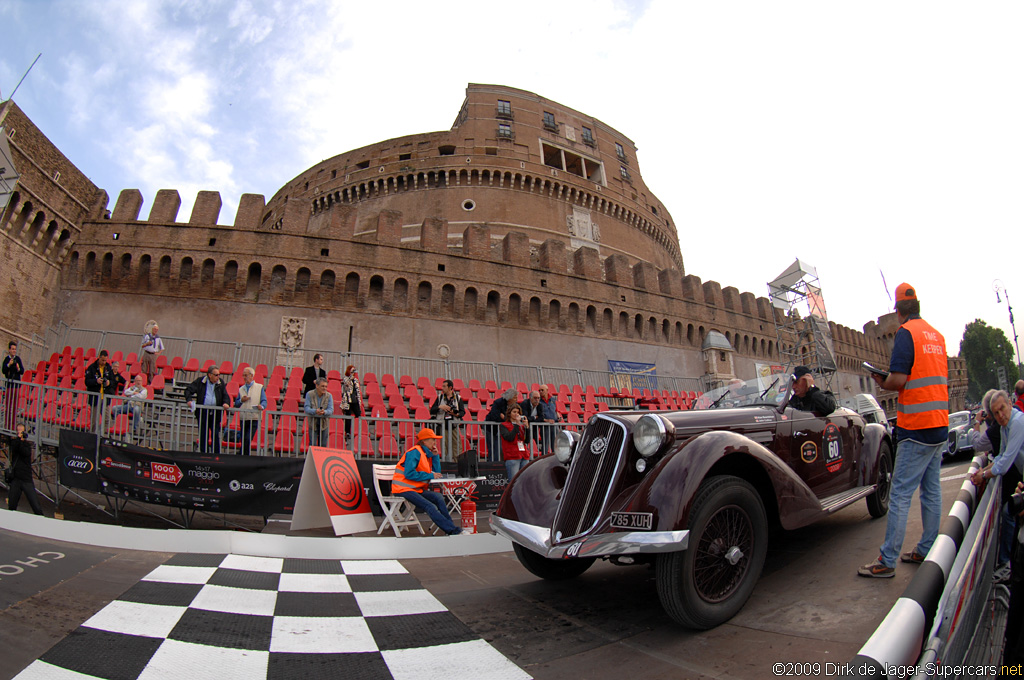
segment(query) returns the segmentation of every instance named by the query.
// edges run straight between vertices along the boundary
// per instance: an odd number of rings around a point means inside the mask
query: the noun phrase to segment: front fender
[[[865,425],[863,432],[862,454],[858,462],[858,486],[864,486],[876,483],[878,474],[878,459],[882,443],[889,443],[890,449],[890,456],[894,454],[887,430],[883,425],[876,423],[870,423]]]
[[[500,499],[496,513],[500,517],[532,525],[552,527],[560,496],[566,482],[568,471],[552,454],[536,460],[524,467],[514,480],[510,481]]]
[[[759,491],[766,506],[776,504],[782,526],[789,529],[806,525],[823,515],[821,503],[799,476],[766,447],[741,434],[725,431],[711,431],[686,441],[679,449],[663,458],[638,486],[628,509],[637,512],[654,512],[657,531],[673,531],[687,529],[691,508],[699,486],[709,474],[732,474],[745,478]]]

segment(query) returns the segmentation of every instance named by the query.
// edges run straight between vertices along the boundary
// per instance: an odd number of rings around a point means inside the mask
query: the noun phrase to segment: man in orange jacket
[[[430,479],[441,478],[440,465],[440,457],[437,450],[437,442],[443,439],[429,428],[422,428],[416,436],[417,444],[404,453],[396,466],[392,481],[392,493],[407,500],[418,509],[427,512],[433,522],[448,535],[456,535],[462,533],[462,529],[455,526],[446,507],[443,496],[437,492],[429,490]]]
[[[902,327],[895,334],[888,376],[872,375],[881,389],[898,391],[896,439],[898,452],[893,469],[886,534],[877,560],[858,569],[858,575],[876,578],[889,578],[894,576],[896,558],[908,563],[921,563],[937,538],[941,517],[940,465],[948,434],[947,354],[943,336],[920,317],[920,305],[914,287],[902,282],[896,289],[896,313]],[[910,504],[914,491],[919,486],[923,535],[913,550],[901,554]]]

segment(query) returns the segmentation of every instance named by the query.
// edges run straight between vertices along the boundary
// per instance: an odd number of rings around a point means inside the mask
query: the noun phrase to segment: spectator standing
[[[316,383],[319,378],[327,378],[327,373],[322,367],[324,360],[323,354],[317,353],[314,355],[312,365],[306,368],[303,375],[303,394],[305,395],[316,389]]]
[[[133,431],[137,429],[141,418],[143,406],[148,397],[148,391],[144,384],[141,372],[135,378],[132,385],[125,388],[123,393],[127,400],[126,403],[113,408],[110,413],[112,419],[123,413],[128,415],[132,420],[133,426]]]
[[[456,535],[462,533],[461,528],[455,526],[441,494],[428,488],[431,479],[442,477],[440,470],[440,457],[436,448],[441,437],[428,428],[422,428],[417,435],[416,444],[402,455],[397,464],[392,479],[392,493],[405,499],[418,509],[427,513],[436,526],[449,535]]]
[[[526,444],[528,422],[519,404],[512,402],[508,408],[505,421],[500,427],[502,456],[505,464],[507,478],[510,482],[529,459],[529,454]]]
[[[991,413],[999,427],[990,428],[985,434],[980,434],[980,419],[976,418],[970,434],[970,440],[976,451],[992,451],[997,455],[993,461],[973,474],[971,480],[975,487],[994,477],[1001,477],[1002,482],[1001,495],[1002,512],[996,574],[997,580],[1004,581],[1011,575],[1009,562],[1013,548],[1013,536],[1014,518],[1006,506],[1024,474],[1024,414],[1012,407],[1009,395],[1001,390],[990,390],[982,397],[985,411]],[[992,434],[997,428],[999,433],[998,443],[992,442]]]
[[[267,399],[263,385],[255,382],[255,372],[253,368],[247,366],[243,371],[244,382],[240,387],[234,402],[234,406],[239,409],[239,418],[241,433],[241,446],[240,455],[250,455],[252,438],[258,432],[262,413],[267,408]]]
[[[890,494],[890,503],[885,537],[877,560],[858,569],[858,575],[877,578],[894,577],[896,557],[908,563],[921,563],[937,538],[941,515],[940,465],[948,434],[947,354],[943,336],[920,317],[920,304],[914,288],[905,282],[896,288],[896,313],[901,326],[895,334],[888,376],[871,375],[881,389],[898,391],[896,439],[898,443]],[[913,551],[901,554],[911,498],[919,486],[923,535]]]
[[[328,447],[329,421],[334,412],[333,397],[327,389],[327,378],[318,378],[315,389],[306,394],[304,406],[304,411],[308,415],[307,422],[309,429],[311,446]]]
[[[196,415],[199,431],[199,449],[202,454],[211,451],[216,455],[220,455],[220,430],[223,408],[231,403],[224,384],[220,380],[220,370],[212,364],[205,375],[188,384],[185,390],[185,400]]]
[[[345,419],[345,434],[346,442],[350,442],[353,418],[362,417],[361,387],[356,369],[353,365],[348,365],[343,378],[340,410],[344,415],[350,417]]]
[[[142,338],[141,344],[142,356],[141,364],[143,373],[145,373],[147,380],[147,384],[151,384],[156,371],[156,360],[165,350],[164,344],[162,339],[159,335],[159,325],[154,321],[149,321],[146,325],[146,329]]]
[[[447,438],[443,440],[446,447],[446,452],[454,461],[461,452],[461,441],[459,429],[459,422],[464,418],[466,411],[465,405],[456,391],[452,380],[447,379],[442,382],[442,390],[437,395],[430,407],[430,415],[433,420],[441,419],[443,431],[437,433]]]
[[[485,421],[492,424],[487,426],[486,436],[489,455],[495,461],[501,450],[501,442],[500,425],[505,422],[509,404],[514,403],[517,393],[515,389],[509,388],[491,403],[489,411],[485,417]]]
[[[87,367],[84,376],[87,391],[92,393],[88,399],[91,415],[91,427],[94,432],[98,432],[105,407],[107,398],[112,394],[116,394],[117,382],[113,368],[108,362],[109,353],[105,349],[100,351],[96,360]]]
[[[122,394],[127,384],[127,380],[121,372],[120,369],[120,363],[117,361],[111,361],[110,366],[112,370],[112,380],[113,384],[109,396],[113,396],[118,394]]]
[[[8,430],[15,430],[17,407],[18,383],[25,372],[25,368],[21,359],[17,354],[17,342],[10,340],[7,353],[2,364],[2,373],[6,380],[5,389],[5,413],[4,428]]]
[[[528,431],[527,441],[537,441],[538,445],[542,438],[543,425],[544,421],[544,408],[541,403],[539,390],[532,390],[528,397],[519,404],[522,412],[528,423],[532,424]],[[536,427],[532,426],[536,423]]]
[[[32,475],[32,447],[26,436],[25,426],[19,422],[16,426],[16,436],[8,438],[8,445],[9,461],[13,475],[8,492],[8,510],[13,511],[17,510],[23,491],[33,512],[37,515],[43,515],[38,499]]]
[[[544,425],[541,430],[541,439],[542,453],[547,454],[552,452],[556,433],[556,428],[552,426],[561,420],[557,412],[557,402],[549,393],[549,389],[547,385],[541,385],[538,389],[540,400],[544,410]]]

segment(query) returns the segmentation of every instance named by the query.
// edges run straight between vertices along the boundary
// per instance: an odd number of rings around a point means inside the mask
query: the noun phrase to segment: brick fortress
[[[508,87],[472,84],[451,130],[405,136],[346,152],[305,170],[266,201],[262,195],[243,194],[233,224],[221,224],[221,197],[216,191],[201,191],[185,222],[177,190],[159,190],[145,219],[139,190],[122,190],[111,213],[107,193],[94,185],[44,136],[12,101],[0,103],[0,117],[21,179],[0,218],[3,240],[1,330],[26,340],[55,324],[138,333],[147,319],[158,318],[166,335],[271,345],[281,342],[282,317],[305,318],[304,347],[344,349],[352,326],[353,351],[430,358],[449,352],[452,359],[607,370],[607,359],[654,363],[660,375],[751,378],[758,363],[779,363],[773,309],[768,299],[686,274],[676,227],[669,212],[644,184],[632,141],[601,121],[534,94]],[[858,330],[830,323],[839,371],[832,388],[841,399],[870,388],[859,366],[863,360],[885,365],[897,325],[890,313]],[[950,358],[951,410],[962,407],[967,378],[961,359]],[[730,355],[702,350],[710,331],[721,333],[732,348]],[[893,414],[893,395],[882,395],[883,406]],[[705,247],[696,238],[687,247]]]

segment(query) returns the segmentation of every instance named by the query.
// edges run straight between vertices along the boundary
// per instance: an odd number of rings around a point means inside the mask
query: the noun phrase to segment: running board
[[[860,487],[822,499],[821,500],[821,506],[823,511],[830,514],[874,493],[876,489],[876,485],[871,485]]]

